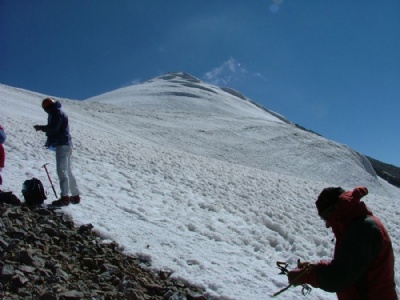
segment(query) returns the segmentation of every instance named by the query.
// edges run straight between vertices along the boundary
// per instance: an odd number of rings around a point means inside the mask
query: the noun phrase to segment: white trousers
[[[67,145],[61,146],[56,146],[56,164],[58,177],[60,182],[61,196],[70,196],[68,195],[74,196],[79,195],[79,191],[76,180],[72,172],[71,155],[72,157],[72,147]]]

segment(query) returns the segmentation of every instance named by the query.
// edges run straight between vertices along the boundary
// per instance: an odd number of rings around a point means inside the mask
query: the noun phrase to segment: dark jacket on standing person
[[[43,126],[39,126],[40,130],[46,133],[47,139],[45,146],[49,148],[57,147],[58,146],[67,145],[71,146],[71,137],[69,132],[68,117],[66,113],[61,110],[61,102],[56,101],[54,106],[50,108],[47,112],[48,112],[48,124]]]

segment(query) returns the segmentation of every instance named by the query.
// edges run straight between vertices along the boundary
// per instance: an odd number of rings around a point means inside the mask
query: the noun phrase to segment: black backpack
[[[42,183],[39,179],[35,178],[31,178],[33,179],[26,180],[23,184],[22,191],[25,201],[25,203],[32,206],[39,205],[43,204],[44,200],[47,199],[45,191]]]

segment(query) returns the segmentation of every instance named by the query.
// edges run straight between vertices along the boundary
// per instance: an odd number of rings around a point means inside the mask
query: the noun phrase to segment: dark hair
[[[318,212],[318,214],[322,217],[324,216],[326,212],[333,208],[339,201],[339,197],[342,193],[346,192],[340,187],[330,187],[323,189],[323,190],[318,197],[316,204]]]

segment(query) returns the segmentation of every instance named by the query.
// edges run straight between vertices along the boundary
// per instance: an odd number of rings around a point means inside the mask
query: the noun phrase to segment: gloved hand
[[[43,126],[39,125],[35,125],[32,127],[34,127],[36,131],[41,131],[43,128]]]
[[[308,269],[304,268],[300,269],[295,269],[288,272],[288,278],[289,284],[291,284],[295,286],[303,284],[309,282],[306,282],[306,277],[308,276],[305,276],[308,271]]]
[[[313,264],[309,262],[302,262],[301,263],[300,258],[297,263],[297,268],[299,269],[308,268],[312,266]]]
[[[320,264],[315,264],[307,263],[304,267],[292,270],[288,272],[288,279],[289,283],[295,286],[305,284],[309,284],[314,287],[317,288],[319,287],[319,284],[317,280],[317,271],[320,266]]]

